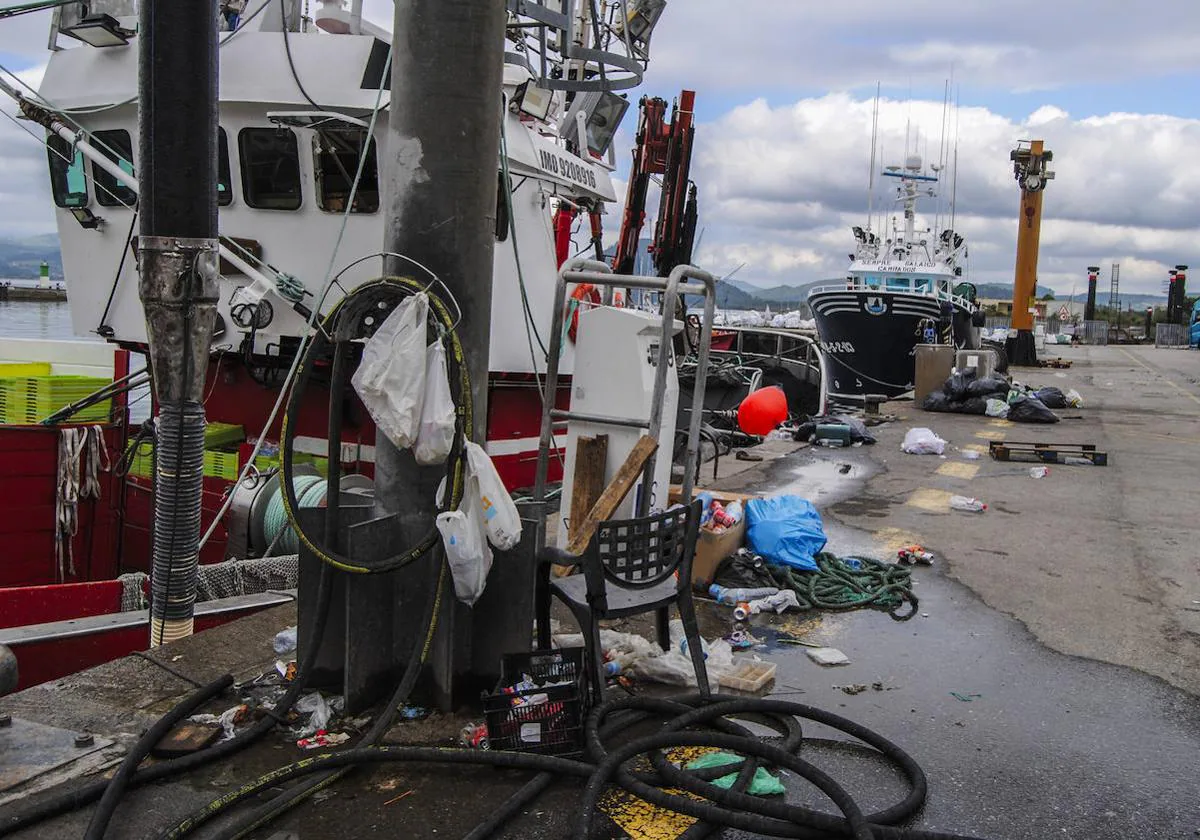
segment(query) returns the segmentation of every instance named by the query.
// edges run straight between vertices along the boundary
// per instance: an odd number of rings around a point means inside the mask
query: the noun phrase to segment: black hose
[[[128,788],[170,777],[236,753],[249,746],[272,729],[276,722],[276,717],[266,716],[249,728],[231,739],[190,755],[141,768],[128,780]],[[0,820],[0,838],[49,818],[72,812],[101,798],[110,782],[104,778],[61,792],[57,792],[41,797],[17,813]],[[318,587],[316,618],[303,661],[294,681],[276,707],[282,713],[292,706],[304,688],[315,664],[319,640],[323,637],[332,598],[332,571],[323,565]]]
[[[220,694],[233,683],[232,675],[227,674],[193,692],[152,725],[133,746],[109,782],[88,826],[83,840],[102,840],[117,805],[135,771],[142,761],[173,727],[205,703]]]

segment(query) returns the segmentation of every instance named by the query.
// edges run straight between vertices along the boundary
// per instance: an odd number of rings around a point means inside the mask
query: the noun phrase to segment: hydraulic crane
[[[667,276],[676,265],[690,263],[697,217],[696,186],[688,181],[694,136],[694,91],[683,90],[672,108],[670,123],[664,120],[667,104],[664,99],[644,97],[639,101],[640,117],[621,229],[613,262],[614,273],[622,274],[633,273],[641,230],[644,224],[646,199],[652,175],[662,176],[660,207],[650,250],[658,276]]]
[[[1020,186],[1021,198],[1012,307],[1012,327],[1018,331],[1016,337],[1009,339],[1007,353],[1011,364],[1028,366],[1037,364],[1036,349],[1033,333],[1033,318],[1032,301],[1036,291],[1037,272],[1043,193],[1048,181],[1054,179],[1054,172],[1047,168],[1053,157],[1052,151],[1044,148],[1044,140],[1018,141],[1017,148],[1011,151],[1010,158],[1014,167],[1014,176]]]

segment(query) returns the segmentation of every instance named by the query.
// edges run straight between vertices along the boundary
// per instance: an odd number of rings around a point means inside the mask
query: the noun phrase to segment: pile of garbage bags
[[[1050,409],[1082,406],[1082,398],[1074,389],[1064,394],[1061,389],[1051,386],[1034,389],[997,377],[978,378],[974,367],[953,373],[945,382],[942,389],[928,394],[921,406],[925,411],[984,415],[1006,419],[1016,422],[1039,423],[1058,423],[1060,418]]]

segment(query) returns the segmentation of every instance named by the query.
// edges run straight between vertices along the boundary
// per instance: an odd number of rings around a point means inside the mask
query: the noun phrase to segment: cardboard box
[[[698,536],[692,571],[692,582],[695,587],[706,589],[711,583],[720,562],[743,546],[745,538],[745,515],[738,524],[719,533],[701,529]],[[735,500],[741,502],[744,510],[746,502],[758,496],[728,491],[719,491],[696,488],[694,494],[705,492],[710,494],[714,500],[726,505]],[[669,503],[674,504],[680,500],[681,490],[680,485],[672,485],[669,489]]]
[[[692,569],[692,581],[694,586],[706,589],[712,582],[716,571],[721,561],[742,547],[745,537],[745,518],[734,526],[718,533],[701,529],[698,537]]]

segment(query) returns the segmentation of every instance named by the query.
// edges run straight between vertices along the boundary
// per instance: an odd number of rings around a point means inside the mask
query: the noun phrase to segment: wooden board
[[[599,523],[609,519],[626,497],[633,487],[647,462],[657,449],[657,441],[644,434],[634,446],[614,477],[597,500],[583,520],[577,523],[572,522],[574,532],[568,542],[567,552],[574,555],[580,555],[586,548]]]
[[[568,522],[568,541],[572,542],[576,536],[578,528],[601,495],[605,487],[608,435],[597,435],[593,437],[579,437],[576,442],[576,450],[571,499]],[[552,573],[556,576],[566,576],[578,570],[577,566],[557,566],[552,566]]]

